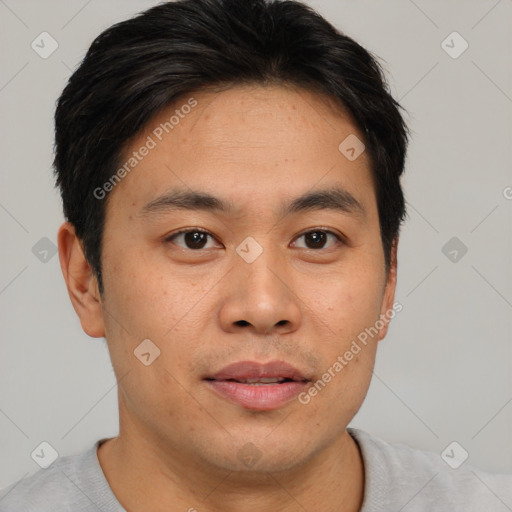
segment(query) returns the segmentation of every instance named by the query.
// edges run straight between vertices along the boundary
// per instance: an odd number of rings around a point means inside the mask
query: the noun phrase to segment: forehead
[[[351,161],[340,151],[340,144],[350,136],[362,141],[363,136],[349,114],[333,100],[328,97],[303,89],[280,86],[239,85],[220,91],[200,91],[185,95],[155,115],[125,149],[122,165],[134,158],[133,154],[145,147],[151,147],[113,190],[114,200],[140,208],[149,201],[154,200],[167,190],[179,188],[208,191],[217,196],[221,195],[237,206],[256,202],[268,206],[270,198],[278,196],[281,204],[284,197],[297,196],[315,188],[340,185],[363,203],[371,201],[373,197],[373,181],[366,152]]]

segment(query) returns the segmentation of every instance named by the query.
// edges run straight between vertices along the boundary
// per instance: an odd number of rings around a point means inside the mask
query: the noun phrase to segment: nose
[[[219,317],[222,328],[227,332],[237,332],[244,329],[251,330],[255,334],[283,334],[297,330],[301,321],[301,301],[297,294],[299,282],[295,281],[289,266],[284,258],[280,258],[269,249],[265,249],[254,262],[249,263],[237,255],[234,259],[235,268],[230,272],[229,283],[222,296]],[[297,281],[301,275],[296,275]]]

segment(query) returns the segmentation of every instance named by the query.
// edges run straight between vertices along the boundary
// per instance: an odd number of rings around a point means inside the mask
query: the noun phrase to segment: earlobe
[[[383,326],[378,335],[378,342],[386,336],[390,320],[395,316],[394,302],[397,279],[397,254],[399,237],[397,235],[393,240],[390,257],[390,262],[389,271],[387,275],[382,304],[380,318],[385,325]]]
[[[73,225],[66,221],[60,227],[58,233],[58,241],[59,257],[61,268],[71,302],[80,320],[83,329],[90,337],[105,337],[105,330],[103,321],[102,308],[97,279],[85,257],[81,242],[77,237]]]

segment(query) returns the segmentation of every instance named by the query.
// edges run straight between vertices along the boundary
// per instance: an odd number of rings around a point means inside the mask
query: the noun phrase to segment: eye
[[[196,250],[204,249],[207,243],[207,238],[209,237],[213,238],[211,234],[206,231],[198,229],[189,229],[180,231],[169,236],[164,240],[167,242],[171,242],[180,247],[187,249]],[[185,246],[179,244],[174,241],[179,239],[184,241]]]
[[[194,228],[195,229],[182,230],[171,235],[165,238],[165,242],[171,242],[176,245],[185,249],[196,250],[207,249],[208,237],[214,239],[212,235],[208,232],[203,230]],[[314,229],[303,233],[297,237],[297,239],[304,238],[306,246],[301,248],[317,250],[326,248],[325,246],[330,236],[335,246],[343,243],[342,237],[331,231],[323,229]],[[183,243],[177,243],[176,240],[181,240]]]
[[[343,243],[342,238],[332,231],[320,229],[314,229],[301,234],[297,239],[304,237],[305,243],[311,246],[302,247],[300,248],[313,249],[323,249],[328,239],[329,235],[334,238],[334,242],[335,246]]]

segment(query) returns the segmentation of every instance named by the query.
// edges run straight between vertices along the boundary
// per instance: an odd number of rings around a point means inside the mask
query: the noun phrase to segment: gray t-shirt
[[[455,470],[443,460],[440,454],[413,449],[403,444],[390,444],[360,429],[347,428],[360,447],[365,469],[365,481],[364,500],[361,512],[424,512],[428,511],[505,512],[512,510],[512,474],[494,474],[478,470],[465,462]],[[114,495],[103,473],[97,457],[97,447],[106,439],[101,439],[82,454],[59,458],[49,467],[18,481],[0,491],[0,512],[126,512]]]

